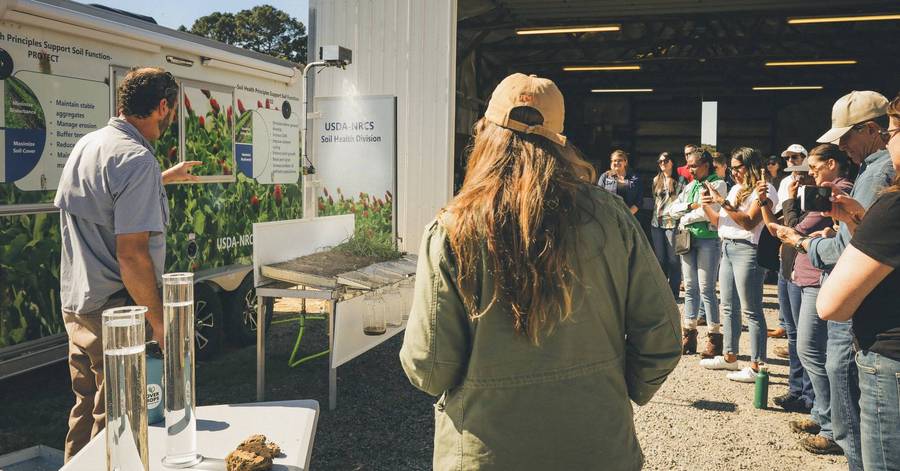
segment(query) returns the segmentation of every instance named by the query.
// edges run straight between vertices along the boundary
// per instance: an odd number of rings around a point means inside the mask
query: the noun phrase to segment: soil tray
[[[346,285],[362,289],[371,289],[397,281],[410,275],[415,272],[415,256],[404,255],[400,258],[386,261],[375,257],[366,257],[350,255],[345,253],[330,250],[315,253],[283,262],[262,266],[261,271],[262,276],[273,279],[302,285],[326,288],[334,288],[340,285]]]

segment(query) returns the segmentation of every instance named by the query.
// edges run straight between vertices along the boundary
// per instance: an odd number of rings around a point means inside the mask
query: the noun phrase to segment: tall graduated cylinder
[[[165,341],[164,370],[166,445],[166,455],[162,462],[167,466],[179,468],[192,466],[203,460],[197,451],[197,440],[195,406],[194,298],[192,273],[163,274],[164,337]]]
[[[105,310],[102,314],[102,335],[104,354],[104,374],[106,417],[106,471],[149,470],[145,362],[145,324],[146,307],[129,306]]]

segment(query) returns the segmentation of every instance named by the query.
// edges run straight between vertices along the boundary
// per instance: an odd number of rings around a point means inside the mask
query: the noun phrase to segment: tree
[[[266,54],[297,63],[306,63],[307,38],[305,25],[285,12],[268,5],[260,5],[234,14],[217,12],[197,19],[189,30],[183,26],[178,29],[236,46]]]

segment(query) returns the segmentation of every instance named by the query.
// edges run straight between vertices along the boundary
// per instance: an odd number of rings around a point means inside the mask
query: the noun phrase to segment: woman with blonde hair
[[[717,225],[719,236],[722,240],[722,254],[719,273],[719,281],[724,329],[724,355],[700,361],[700,365],[709,369],[732,370],[727,376],[730,380],[741,382],[753,382],[760,363],[766,360],[767,332],[762,306],[764,269],[757,264],[757,247],[764,224],[761,207],[777,204],[777,191],[770,182],[765,186],[768,192],[756,191],[758,181],[765,180],[765,171],[762,158],[758,150],[746,147],[740,147],[731,152],[731,169],[735,178],[736,184],[725,199],[713,191],[700,200],[712,224]],[[737,362],[742,323],[742,313],[746,315],[749,324],[751,359],[750,366],[740,369]],[[712,205],[718,205],[720,209],[716,211]],[[740,312],[733,308],[739,304]]]
[[[564,106],[562,94],[550,80],[515,73],[502,81],[493,93],[484,118],[477,123],[463,186],[458,194],[425,230],[420,250],[413,306],[399,358],[413,386],[440,398],[435,407],[434,470],[641,469],[643,458],[635,433],[630,400],[645,405],[680,360],[678,309],[641,228],[621,200],[595,187],[593,171],[563,135]]]

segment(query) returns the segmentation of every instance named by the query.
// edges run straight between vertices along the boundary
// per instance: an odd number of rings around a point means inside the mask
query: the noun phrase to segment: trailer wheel
[[[226,333],[230,342],[238,346],[245,346],[255,344],[257,332],[257,299],[253,282],[252,273],[247,275],[237,289],[227,295],[225,314],[226,314],[225,323]],[[269,332],[273,314],[274,301],[270,298],[266,300],[265,309],[266,335]]]
[[[207,360],[213,358],[222,348],[224,339],[223,308],[218,294],[214,288],[207,283],[201,282],[194,285],[195,309],[195,355],[198,360]]]

